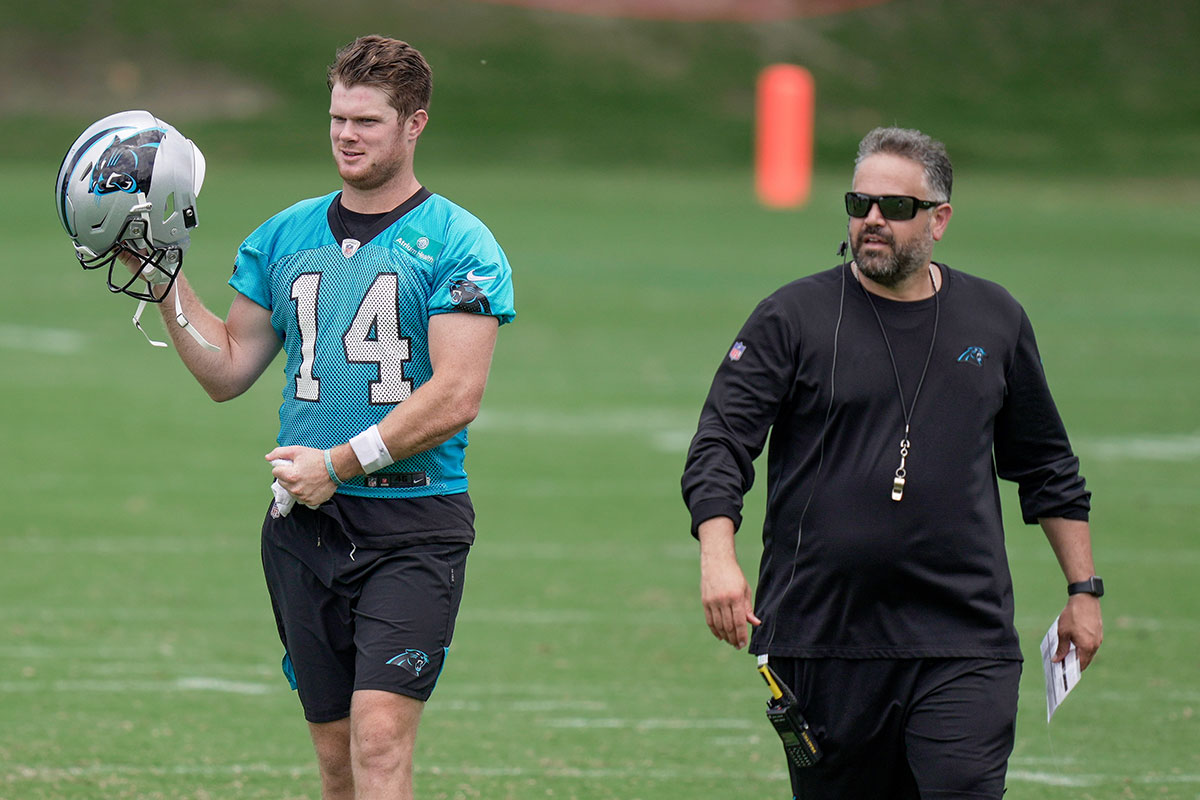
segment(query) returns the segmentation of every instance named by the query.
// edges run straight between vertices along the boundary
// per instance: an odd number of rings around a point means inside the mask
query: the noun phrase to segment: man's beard
[[[918,237],[906,244],[897,246],[893,237],[885,233],[879,228],[864,228],[853,243],[851,248],[854,261],[860,272],[878,284],[890,288],[895,288],[927,264],[932,254],[932,241],[926,236]],[[868,234],[886,239],[891,249],[891,254],[874,251],[865,254],[861,251],[863,240]]]
[[[346,184],[360,191],[369,191],[377,189],[387,183],[400,171],[397,164],[375,164],[367,172],[356,175],[352,177],[342,176]]]
[[[349,177],[339,169],[340,176],[347,185],[359,191],[372,191],[385,185],[404,169],[408,159],[393,157],[387,160],[377,162],[369,166],[367,170]]]

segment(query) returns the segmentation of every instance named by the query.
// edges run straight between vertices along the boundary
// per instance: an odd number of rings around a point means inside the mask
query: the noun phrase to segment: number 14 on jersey
[[[393,405],[405,401],[411,394],[412,380],[404,376],[404,365],[411,360],[410,338],[401,335],[397,300],[398,276],[394,273],[381,273],[375,279],[363,297],[349,326],[342,336],[345,358],[348,363],[375,364],[378,369],[378,378],[369,382],[369,400],[372,405]],[[311,272],[298,275],[291,285],[291,298],[295,304],[297,323],[301,338],[301,363],[295,379],[295,395],[298,400],[316,402],[320,400],[320,378],[314,375],[318,321],[317,313],[320,296],[321,272]]]

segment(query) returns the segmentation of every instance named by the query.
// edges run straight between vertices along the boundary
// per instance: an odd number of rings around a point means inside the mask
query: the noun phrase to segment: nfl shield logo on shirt
[[[354,255],[361,244],[358,240],[351,238],[347,238],[342,241],[341,246],[342,252],[345,258],[349,259]]]
[[[729,352],[728,357],[731,361],[739,361],[747,347],[742,341],[736,341]]]

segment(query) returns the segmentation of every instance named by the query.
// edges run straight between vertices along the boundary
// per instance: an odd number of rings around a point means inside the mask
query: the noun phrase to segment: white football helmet
[[[142,109],[112,114],[89,126],[69,149],[61,165],[55,186],[57,211],[62,225],[74,243],[77,257],[85,269],[108,267],[108,287],[111,292],[126,294],[143,301],[159,302],[179,274],[190,239],[189,230],[197,225],[196,200],[205,176],[205,160],[200,150],[172,126]],[[133,274],[116,258],[122,252],[131,254],[143,264],[140,274]]]

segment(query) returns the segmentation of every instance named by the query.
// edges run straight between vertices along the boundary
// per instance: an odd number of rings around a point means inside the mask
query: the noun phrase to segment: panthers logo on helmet
[[[422,651],[414,649],[406,649],[404,652],[388,660],[387,664],[400,667],[408,671],[419,677],[421,670],[429,663],[429,656]]]
[[[449,284],[449,292],[452,303],[462,311],[479,313],[490,314],[490,304],[486,296],[477,284],[469,280],[463,279],[456,279]]]
[[[123,140],[117,136],[97,160],[93,169],[89,191],[94,194],[101,195],[115,192],[138,193],[149,193],[155,157],[165,133],[161,128],[145,129]]]

